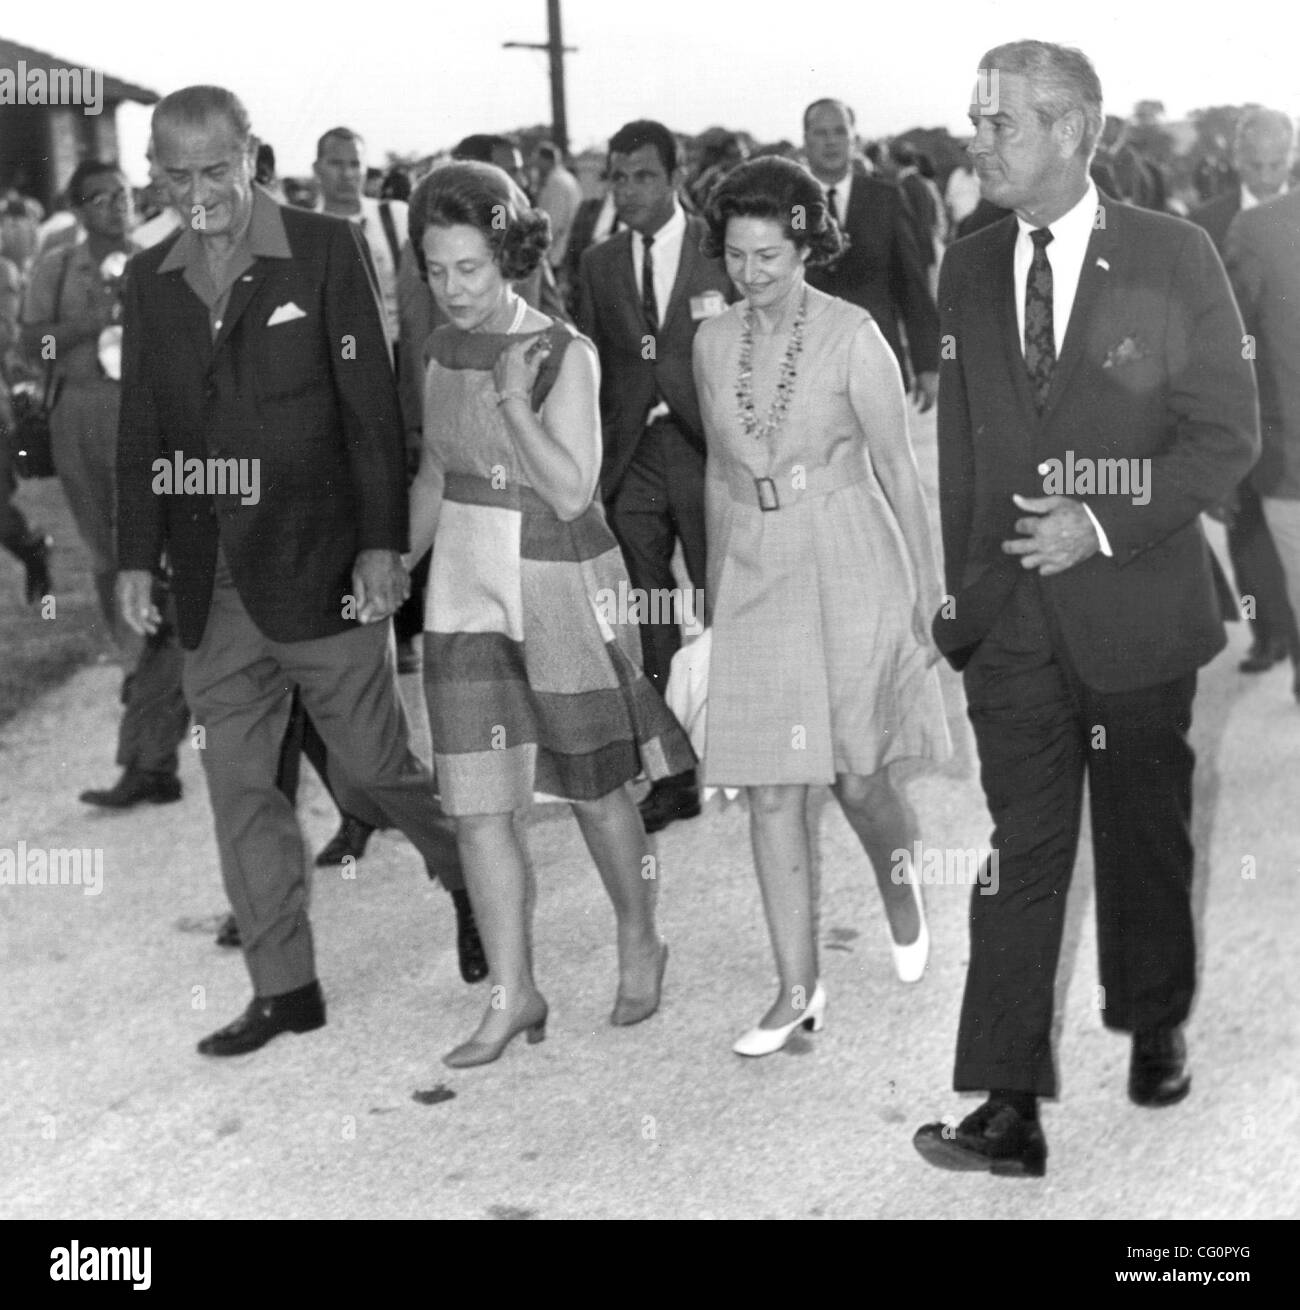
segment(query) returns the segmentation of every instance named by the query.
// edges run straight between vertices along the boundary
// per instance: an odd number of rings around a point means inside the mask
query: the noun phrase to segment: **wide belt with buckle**
[[[791,507],[803,499],[822,496],[832,491],[870,478],[872,473],[867,461],[859,451],[828,466],[799,469],[794,465],[774,475],[757,477],[741,465],[710,460],[707,475],[724,483],[731,498],[743,505],[756,506],[765,513]]]

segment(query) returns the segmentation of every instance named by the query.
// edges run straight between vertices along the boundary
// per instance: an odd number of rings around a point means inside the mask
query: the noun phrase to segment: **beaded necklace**
[[[790,339],[781,363],[774,397],[765,421],[760,423],[754,407],[752,366],[754,327],[754,310],[747,311],[744,318],[739,366],[739,375],[736,393],[741,421],[746,435],[765,442],[781,426],[791,402],[799,357],[802,351],[804,327],[807,315],[807,292],[805,288],[800,305],[791,328]]]

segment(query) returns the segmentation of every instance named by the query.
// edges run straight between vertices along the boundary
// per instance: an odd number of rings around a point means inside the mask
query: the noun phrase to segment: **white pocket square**
[[[289,302],[278,307],[269,318],[266,325],[268,327],[274,326],[306,317],[306,313],[293,302]]]

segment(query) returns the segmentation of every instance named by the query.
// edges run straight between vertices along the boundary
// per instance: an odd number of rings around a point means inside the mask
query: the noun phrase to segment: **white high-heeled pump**
[[[897,975],[901,981],[909,983],[920,981],[927,967],[930,944],[930,937],[918,877],[913,869],[908,884],[913,888],[913,899],[916,906],[919,922],[919,930],[916,939],[910,944],[900,945],[894,940],[887,916],[885,927],[889,937]]]
[[[783,1048],[794,1031],[801,1027],[810,1031],[820,1031],[824,1025],[827,996],[819,980],[801,1017],[786,1025],[774,1029],[755,1027],[743,1034],[733,1046],[733,1051],[741,1056],[756,1057],[775,1053]]]

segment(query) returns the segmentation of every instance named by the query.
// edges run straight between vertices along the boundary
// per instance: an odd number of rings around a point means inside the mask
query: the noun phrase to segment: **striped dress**
[[[692,769],[695,757],[682,730],[642,672],[637,625],[610,621],[608,597],[623,594],[629,584],[621,554],[596,500],[575,521],[562,522],[525,480],[504,415],[497,404],[491,368],[501,350],[519,338],[506,334],[468,333],[447,325],[430,337],[423,431],[444,473],[444,488],[426,595],[424,677],[436,770],[443,807],[450,814],[502,813],[528,805],[537,791],[571,800],[597,799],[642,774],[653,779]],[[552,348],[533,394],[534,409],[539,409],[576,334],[557,322],[549,330]]]

